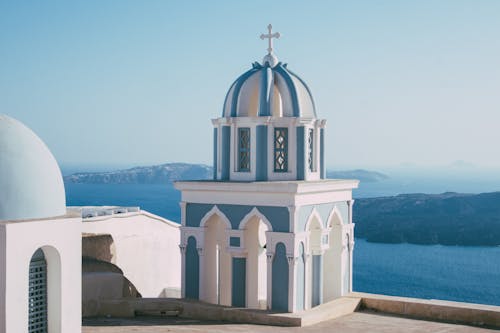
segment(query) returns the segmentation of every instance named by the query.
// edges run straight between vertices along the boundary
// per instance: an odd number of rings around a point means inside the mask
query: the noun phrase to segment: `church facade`
[[[182,296],[216,304],[290,312],[308,309],[346,294],[352,289],[352,253],[354,242],[352,215],[352,189],[357,187],[358,180],[326,180],[325,159],[325,139],[326,121],[318,118],[311,93],[305,82],[274,56],[271,38],[279,38],[279,33],[273,34],[269,25],[269,33],[260,37],[269,39],[268,53],[261,63],[255,63],[231,85],[226,97],[221,117],[213,120],[214,175],[212,181],[191,181],[177,182],[176,186],[182,193],[181,210]]]

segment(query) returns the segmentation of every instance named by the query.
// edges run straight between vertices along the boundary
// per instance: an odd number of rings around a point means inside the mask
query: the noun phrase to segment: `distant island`
[[[500,192],[474,194],[448,193],[439,194],[401,194],[396,196],[356,199],[353,218],[355,223],[356,237],[363,238],[370,242],[457,245],[486,246],[500,246]],[[170,184],[177,180],[211,179],[213,175],[213,167],[202,164],[169,163],[160,165],[139,167],[122,170],[102,172],[82,172],[63,177],[65,182],[87,184]],[[388,179],[388,176],[378,172],[359,169],[343,171],[327,171],[327,178],[344,179],[359,179],[363,183],[381,182]]]
[[[201,164],[175,163],[167,163],[159,165],[136,167],[122,170],[99,172],[87,172],[75,173],[64,177],[64,182],[74,183],[97,184],[164,184],[173,182],[179,180],[210,179],[213,175],[213,167]]]
[[[362,199],[356,199],[353,216],[356,224],[355,231],[357,237],[363,238],[370,242],[393,243],[432,244],[478,246],[500,246],[500,192],[476,194],[464,194],[447,192],[442,194],[402,194],[397,196]]]
[[[122,170],[99,172],[85,172],[75,173],[64,177],[64,182],[75,183],[98,184],[160,184],[171,183],[178,180],[212,179],[213,175],[213,167],[202,164],[174,163],[167,163],[159,165],[136,167]],[[363,182],[376,182],[381,180],[388,179],[388,176],[378,172],[359,169],[358,170],[340,171],[327,171],[327,178],[346,179],[358,179]]]

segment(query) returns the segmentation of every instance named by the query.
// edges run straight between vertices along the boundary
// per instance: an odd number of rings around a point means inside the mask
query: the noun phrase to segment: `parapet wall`
[[[411,318],[469,325],[476,326],[500,328],[500,306],[496,306],[468,303],[437,300],[429,300],[413,298],[389,296],[354,292],[347,296],[361,299],[361,309],[366,309],[384,313],[399,315],[407,318]]]

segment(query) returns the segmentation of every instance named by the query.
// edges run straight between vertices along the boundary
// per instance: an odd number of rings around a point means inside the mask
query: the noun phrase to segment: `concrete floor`
[[[467,326],[416,320],[363,311],[354,313],[346,316],[303,328],[276,327],[203,321],[175,318],[151,318],[147,317],[131,319],[84,319],[82,333],[130,333],[134,332],[145,333],[186,332],[269,332],[275,333],[296,332],[309,332],[313,333],[328,332],[357,333],[395,333],[399,332],[412,333],[420,332],[425,333],[437,332],[442,333],[475,333],[498,332],[493,330]]]

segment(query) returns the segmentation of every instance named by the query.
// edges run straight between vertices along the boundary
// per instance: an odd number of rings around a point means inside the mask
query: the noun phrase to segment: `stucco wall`
[[[111,262],[118,266],[143,297],[156,297],[171,296],[171,290],[181,290],[181,257],[179,248],[180,238],[179,225],[175,223],[141,210],[141,212],[122,214],[84,220],[83,227],[83,232],[93,234],[109,234],[113,239],[116,253]]]
[[[0,332],[28,332],[28,303],[29,267],[31,258],[37,249],[42,248],[47,264],[47,293],[48,315],[48,328],[50,332],[59,333],[65,333],[80,332],[81,328],[81,218],[57,218],[59,219],[35,220],[0,224],[0,235],[4,236],[0,257],[8,260],[0,260],[0,300],[3,312],[0,318]]]

